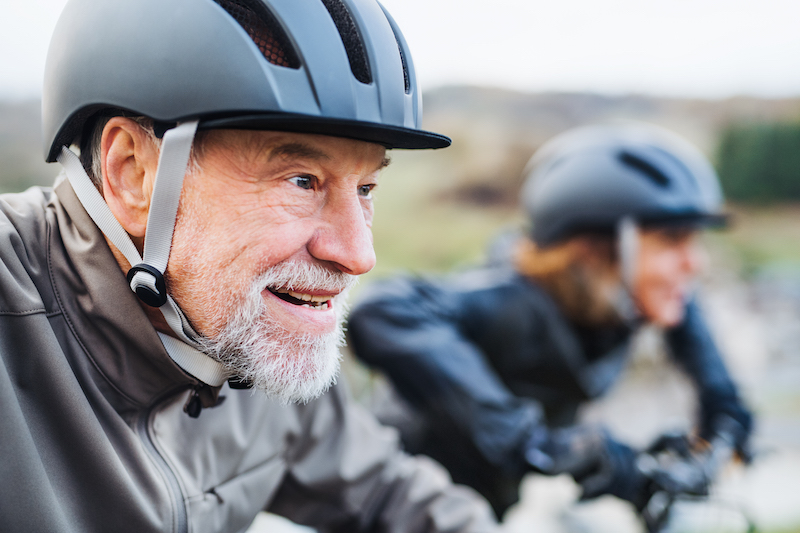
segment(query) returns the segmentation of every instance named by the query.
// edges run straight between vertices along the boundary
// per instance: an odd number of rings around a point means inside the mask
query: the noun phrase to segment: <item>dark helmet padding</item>
[[[300,67],[300,62],[296,52],[284,30],[260,0],[214,0],[234,18],[248,34],[268,61],[272,64],[296,69]]]

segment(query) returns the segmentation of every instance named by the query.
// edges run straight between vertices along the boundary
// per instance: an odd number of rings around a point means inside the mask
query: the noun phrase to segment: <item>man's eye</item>
[[[372,184],[368,184],[366,185],[362,185],[358,187],[358,192],[359,196],[363,197],[368,199],[372,197],[372,191],[376,185]]]
[[[301,188],[308,190],[313,189],[314,185],[314,178],[310,176],[296,176],[288,179],[288,181]]]

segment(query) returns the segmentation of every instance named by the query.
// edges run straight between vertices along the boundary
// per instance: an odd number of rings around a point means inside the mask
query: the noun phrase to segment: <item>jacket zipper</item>
[[[177,391],[166,395],[161,399],[153,403],[139,418],[137,425],[137,430],[140,439],[151,456],[157,468],[163,475],[172,498],[173,507],[175,511],[174,533],[188,533],[188,521],[187,512],[183,495],[177,476],[155,446],[150,429],[150,424],[156,408],[163,401],[180,391]]]

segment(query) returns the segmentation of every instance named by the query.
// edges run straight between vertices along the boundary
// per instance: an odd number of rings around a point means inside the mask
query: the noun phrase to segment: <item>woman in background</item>
[[[518,500],[519,482],[530,471],[551,475],[570,473],[582,487],[582,499],[612,494],[642,508],[652,492],[647,479],[636,465],[637,452],[599,428],[576,424],[577,408],[605,393],[620,376],[629,355],[631,335],[645,323],[662,327],[672,359],[688,374],[698,390],[697,434],[708,441],[721,431],[731,434],[741,455],[745,456],[752,422],[707,327],[693,291],[704,257],[697,235],[702,228],[725,224],[721,194],[715,171],[699,151],[671,133],[644,126],[592,126],[564,133],[543,146],[529,162],[522,200],[531,225],[490,266],[439,280],[399,278],[374,285],[352,311],[349,326],[350,343],[358,359],[384,372],[412,412],[398,425],[408,451],[432,456],[448,468],[455,481],[472,486],[489,499],[499,517]]]

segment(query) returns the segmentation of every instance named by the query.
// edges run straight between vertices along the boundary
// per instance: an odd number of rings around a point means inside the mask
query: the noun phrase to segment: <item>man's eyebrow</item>
[[[299,142],[289,142],[271,148],[269,158],[270,161],[277,157],[286,158],[295,158],[315,160],[326,160],[331,159],[329,155],[323,151]],[[387,167],[391,162],[391,157],[385,156],[376,168],[377,171]]]
[[[315,148],[299,142],[291,142],[289,143],[281,144],[271,149],[269,157],[270,161],[277,157],[288,158],[295,158],[317,160],[323,160],[330,159],[330,156],[324,152]]]

